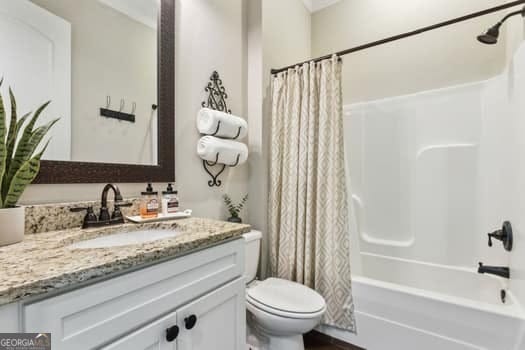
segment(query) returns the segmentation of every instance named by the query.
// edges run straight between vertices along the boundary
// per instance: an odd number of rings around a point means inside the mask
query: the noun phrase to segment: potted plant
[[[50,102],[45,103],[31,116],[30,112],[18,119],[16,101],[13,92],[9,89],[11,109],[11,116],[9,126],[7,126],[6,113],[3,98],[0,93],[0,246],[19,242],[23,240],[25,228],[25,212],[23,207],[17,205],[19,199],[27,186],[34,180],[40,169],[40,160],[47,147],[49,140],[44,146],[39,148],[47,133],[58,120],[56,119],[43,126],[35,127],[38,118]],[[0,88],[4,80],[0,79]]]
[[[227,220],[227,221],[237,223],[242,223],[242,219],[239,216],[240,211],[241,211],[245,204],[248,198],[248,195],[246,195],[242,198],[241,202],[237,204],[233,203],[232,199],[226,194],[224,196],[223,194],[223,199],[231,216]]]

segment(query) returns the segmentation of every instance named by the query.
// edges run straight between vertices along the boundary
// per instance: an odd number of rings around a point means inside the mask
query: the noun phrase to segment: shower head
[[[482,34],[477,37],[478,41],[484,44],[493,45],[497,43],[500,32],[500,28],[502,24],[501,22],[488,29],[486,33]]]
[[[484,44],[493,45],[497,43],[500,32],[500,28],[506,20],[513,16],[520,15],[525,18],[525,7],[522,8],[524,9],[517,11],[508,14],[500,21],[492,27],[488,29],[486,33],[482,34],[477,37],[478,41]]]

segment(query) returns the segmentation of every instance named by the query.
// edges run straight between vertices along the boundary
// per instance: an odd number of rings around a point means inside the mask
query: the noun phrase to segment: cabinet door
[[[128,335],[106,346],[101,348],[101,350],[177,350],[177,345],[176,339],[179,327],[176,324],[177,320],[177,316],[175,312],[151,323]],[[171,341],[168,341],[168,328],[170,332]]]
[[[181,308],[177,312],[177,323],[180,328],[180,334],[177,340],[178,350],[242,350],[246,349],[246,340],[245,295],[245,285],[244,278],[240,278],[229,284],[212,292],[197,300]]]

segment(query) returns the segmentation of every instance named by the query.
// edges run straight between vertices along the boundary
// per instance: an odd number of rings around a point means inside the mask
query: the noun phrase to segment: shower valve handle
[[[509,221],[505,221],[502,226],[502,229],[494,231],[495,232],[489,233],[488,234],[488,247],[492,247],[493,245],[492,238],[502,241],[505,250],[510,251],[512,250],[513,240],[513,236],[511,223]]]

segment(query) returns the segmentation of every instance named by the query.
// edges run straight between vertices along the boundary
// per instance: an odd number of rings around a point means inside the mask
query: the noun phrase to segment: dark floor
[[[305,346],[306,350],[364,350],[364,349],[351,345],[317,332],[313,331],[305,335],[304,338]]]

